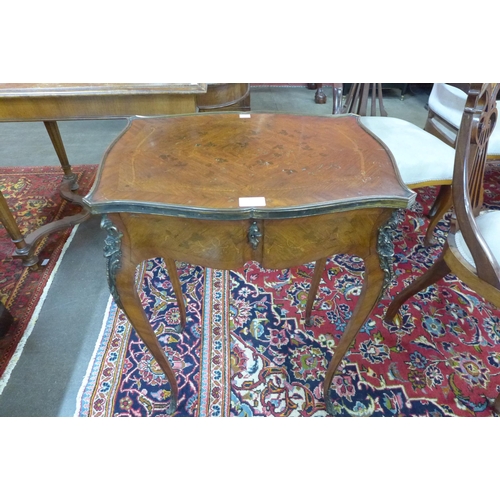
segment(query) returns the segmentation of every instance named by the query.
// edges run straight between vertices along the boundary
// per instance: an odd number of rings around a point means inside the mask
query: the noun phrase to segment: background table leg
[[[68,181],[70,189],[73,191],[78,189],[77,176],[72,172],[60,133],[58,126],[56,121],[44,121],[45,126],[62,167],[64,174],[64,180]]]
[[[25,266],[34,266],[38,261],[38,257],[33,255],[34,250],[33,245],[29,245],[21,233],[16,221],[13,216],[2,193],[0,191],[0,221],[5,228],[16,248],[14,256],[22,259]]]

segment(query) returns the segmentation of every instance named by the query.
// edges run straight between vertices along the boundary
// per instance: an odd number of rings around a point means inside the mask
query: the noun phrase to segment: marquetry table
[[[328,257],[338,253],[353,253],[365,260],[364,284],[351,319],[328,366],[323,387],[327,410],[332,413],[329,389],[335,370],[390,281],[392,269],[392,234],[399,209],[409,207],[416,195],[403,184],[391,155],[382,143],[361,126],[356,115],[317,116],[221,113],[130,120],[128,126],[107,151],[99,168],[95,185],[83,201],[93,214],[103,214],[103,226],[107,231],[104,250],[107,261],[108,281],[112,295],[164,372],[171,387],[170,414],[177,408],[178,390],[175,375],[141,305],[135,281],[135,269],[140,262],[157,256],[164,259],[180,310],[181,330],[186,322],[185,306],[175,264],[176,260],[218,269],[236,269],[253,260],[270,269],[288,268],[316,261],[304,319],[309,322],[316,292]]]
[[[136,115],[146,116],[191,113],[197,111],[197,97],[206,93],[208,85],[195,83],[28,83],[0,83],[0,122],[43,121],[62,167],[64,174],[60,196],[81,206],[81,197],[75,192],[78,188],[76,177],[71,168],[58,127],[57,121],[68,120],[121,118]],[[22,235],[2,193],[0,191],[0,221],[5,227],[16,247],[12,257],[20,258],[25,266],[34,266],[38,259],[34,254],[37,242],[46,235],[84,221],[90,216],[85,209],[80,214],[47,224],[27,235]]]

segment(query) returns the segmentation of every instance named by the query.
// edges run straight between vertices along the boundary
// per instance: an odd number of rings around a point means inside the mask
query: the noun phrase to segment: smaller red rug
[[[24,267],[20,259],[11,257],[15,247],[4,227],[0,225],[0,298],[14,318],[14,322],[7,333],[0,338],[0,383],[21,341],[46,286],[57,264],[66,241],[71,233],[72,228],[67,228],[44,237],[38,243],[35,254],[39,255],[39,264],[48,259],[47,263],[34,269]],[[57,166],[45,167],[0,167],[0,188],[24,236],[43,225],[80,212],[81,208],[62,199],[59,193],[59,188],[63,174],[61,168]],[[94,181],[97,165],[84,165],[71,167],[78,177],[79,188],[78,193],[84,195],[89,191]]]

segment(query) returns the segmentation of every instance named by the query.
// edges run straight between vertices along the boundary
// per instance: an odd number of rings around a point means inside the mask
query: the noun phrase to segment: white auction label
[[[266,202],[265,197],[240,197],[239,200],[239,206],[242,207],[249,207],[266,206]]]

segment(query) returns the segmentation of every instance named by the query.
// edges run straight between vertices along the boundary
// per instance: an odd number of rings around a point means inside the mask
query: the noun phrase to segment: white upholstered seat
[[[432,88],[428,103],[429,108],[450,124],[457,130],[460,126],[462,116],[466,101],[467,96],[465,92],[458,88],[444,83],[435,83]]]
[[[393,155],[402,178],[406,185],[412,188],[433,185],[451,184],[454,166],[455,150],[436,137],[408,121],[391,117],[363,116],[359,118],[362,125],[375,135],[386,145]]]
[[[479,232],[485,241],[491,252],[497,261],[500,262],[500,211],[487,211],[480,214],[475,220]],[[461,231],[457,231],[455,235],[455,241],[457,249],[464,258],[472,267],[476,267],[472,256],[467,246]]]

